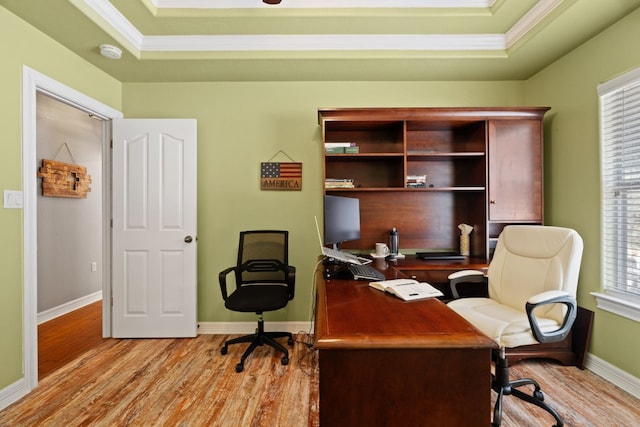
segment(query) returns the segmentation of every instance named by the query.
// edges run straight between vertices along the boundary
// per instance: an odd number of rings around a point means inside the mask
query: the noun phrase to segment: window
[[[595,293],[600,308],[640,321],[640,68],[603,84],[598,87],[600,103],[602,208],[602,270],[604,294]]]

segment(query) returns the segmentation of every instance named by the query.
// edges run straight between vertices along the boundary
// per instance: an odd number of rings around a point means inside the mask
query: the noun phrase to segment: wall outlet
[[[95,262],[91,262],[91,272],[96,272],[97,270],[97,263]]]

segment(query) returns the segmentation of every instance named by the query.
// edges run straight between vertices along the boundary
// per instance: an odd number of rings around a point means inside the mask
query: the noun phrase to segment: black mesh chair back
[[[239,267],[237,271],[237,282],[242,284],[263,283],[286,283],[287,278],[288,256],[288,231],[276,231],[262,230],[260,231],[245,231],[240,233],[240,237],[237,266]]]

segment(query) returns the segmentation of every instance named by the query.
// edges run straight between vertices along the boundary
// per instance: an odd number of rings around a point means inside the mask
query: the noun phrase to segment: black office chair
[[[220,350],[223,355],[227,353],[229,345],[239,343],[247,342],[251,343],[242,356],[240,361],[236,366],[236,372],[242,372],[246,358],[251,354],[256,347],[266,344],[284,353],[280,363],[287,365],[289,361],[288,350],[274,339],[288,336],[288,346],[293,345],[293,335],[289,332],[264,332],[263,312],[277,310],[286,306],[289,300],[294,298],[296,268],[288,264],[288,231],[257,230],[240,232],[237,266],[226,269],[219,273],[219,281],[226,308],[233,311],[244,312],[254,312],[259,315],[257,333],[228,340]],[[228,295],[226,278],[233,270],[235,274],[236,289]]]

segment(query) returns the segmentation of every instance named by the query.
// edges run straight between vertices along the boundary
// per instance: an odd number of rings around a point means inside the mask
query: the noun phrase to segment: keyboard
[[[380,281],[385,280],[384,274],[372,267],[368,265],[349,264],[348,267],[353,276],[357,280],[363,280]]]
[[[420,259],[427,260],[462,260],[466,259],[466,257],[455,252],[416,252],[416,257]]]

